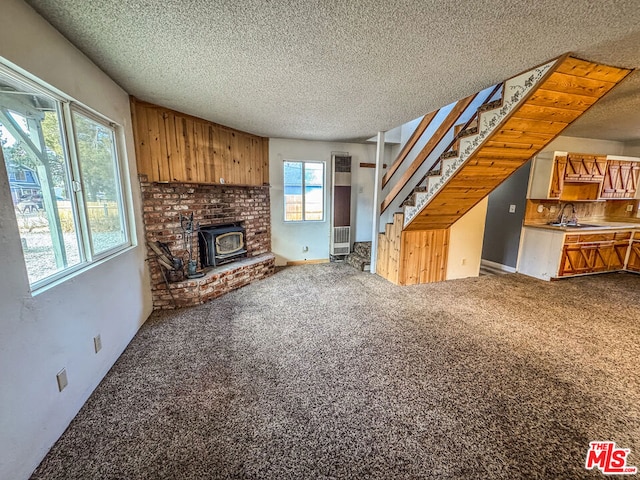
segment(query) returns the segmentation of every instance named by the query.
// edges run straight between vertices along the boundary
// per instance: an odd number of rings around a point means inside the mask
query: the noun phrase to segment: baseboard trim
[[[481,261],[481,266],[483,266],[492,269],[503,271],[510,273],[516,273],[516,268],[505,265],[495,262],[483,259]]]
[[[285,264],[288,266],[292,266],[310,264],[316,264],[329,263],[329,259],[314,259],[312,260],[305,260],[293,261],[289,261]]]

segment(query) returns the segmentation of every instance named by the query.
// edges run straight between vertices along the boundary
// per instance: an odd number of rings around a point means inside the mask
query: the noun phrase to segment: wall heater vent
[[[345,255],[350,253],[350,226],[344,227],[334,227],[333,230],[332,255]]]
[[[333,152],[332,159],[332,182],[333,188],[331,216],[331,230],[330,255],[346,255],[350,254],[351,242],[351,169],[352,157],[347,153]]]

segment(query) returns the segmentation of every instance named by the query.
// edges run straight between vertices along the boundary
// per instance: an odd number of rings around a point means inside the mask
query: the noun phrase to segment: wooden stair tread
[[[474,127],[470,127],[466,129],[459,132],[458,137],[458,138],[462,138],[473,135],[478,133],[478,127],[476,126]]]
[[[498,99],[484,104],[479,107],[478,108],[478,113],[484,112],[487,111],[492,110],[501,106],[502,106],[502,99]]]
[[[444,153],[439,157],[441,160],[449,158],[456,158],[458,155],[458,151],[456,150],[451,150],[449,151]]]

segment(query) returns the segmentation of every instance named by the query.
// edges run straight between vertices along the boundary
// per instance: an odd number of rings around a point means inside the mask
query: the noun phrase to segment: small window
[[[325,166],[323,162],[297,161],[284,161],[284,195],[285,221],[324,221]]]

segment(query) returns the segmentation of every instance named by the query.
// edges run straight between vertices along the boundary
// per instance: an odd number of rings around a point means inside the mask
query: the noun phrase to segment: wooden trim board
[[[329,263],[329,259],[314,259],[310,260],[307,260],[289,261],[285,264],[288,266],[294,266],[310,264],[318,264]]]

